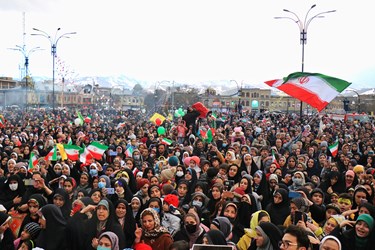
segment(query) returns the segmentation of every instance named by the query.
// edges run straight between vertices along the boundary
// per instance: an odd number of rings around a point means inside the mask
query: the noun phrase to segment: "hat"
[[[217,216],[212,222],[212,224],[216,226],[218,229],[219,230],[223,232],[223,233],[226,238],[229,236],[232,231],[232,226],[228,218],[227,217]]]
[[[177,166],[179,163],[179,161],[177,157],[175,156],[171,156],[170,158],[169,156],[168,163],[170,166]]]
[[[31,238],[31,239],[35,239],[38,235],[41,229],[38,223],[33,222],[29,222],[31,223],[26,224],[24,228],[24,230],[28,232],[30,234]]]
[[[342,249],[341,243],[339,239],[334,236],[330,235],[326,236],[325,236],[320,243],[320,247],[321,246],[323,245],[325,241],[329,240],[333,240],[334,241],[338,244],[339,248],[337,249]]]
[[[310,193],[310,197],[312,197],[314,193],[320,193],[322,196],[324,201],[324,199],[325,195],[323,191],[321,190],[323,189],[318,188],[314,188]]]
[[[371,215],[366,214],[362,214],[360,215],[359,215],[356,221],[356,223],[359,221],[363,221],[367,224],[370,229],[370,231],[373,229],[374,225],[374,220],[371,216]]]
[[[333,203],[331,203],[327,205],[326,208],[326,212],[328,209],[332,209],[336,211],[338,215],[339,214],[341,213],[341,212],[339,207],[337,207],[339,206]]]
[[[328,147],[328,145],[327,141],[322,141],[321,140],[320,147]]]
[[[165,169],[163,170],[162,170],[160,175],[162,179],[167,180],[171,180],[174,176],[174,172],[170,169]]]
[[[356,165],[353,169],[353,170],[356,174],[360,172],[364,172],[364,166],[360,165]]]
[[[177,208],[179,204],[179,201],[178,196],[177,196],[173,194],[169,194],[164,197],[164,202],[168,203],[170,205],[175,206],[173,207]]]
[[[345,174],[345,175],[349,175],[350,176],[355,177],[355,172],[352,170],[348,170]]]
[[[269,177],[269,181],[274,180],[275,180],[277,184],[278,182],[278,176],[275,174],[271,174]]]
[[[137,188],[138,190],[142,188],[143,186],[147,184],[150,185],[150,184],[149,180],[145,178],[140,178],[142,179],[137,180]]]
[[[304,199],[305,198],[300,197],[296,197],[291,200],[291,203],[295,204],[299,211],[303,212],[307,212],[306,211],[308,207]]]
[[[355,159],[351,159],[349,163],[353,166],[356,166],[357,165],[357,161]]]

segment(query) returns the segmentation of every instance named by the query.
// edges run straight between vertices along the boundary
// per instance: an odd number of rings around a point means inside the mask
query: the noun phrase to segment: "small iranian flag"
[[[87,149],[96,160],[101,160],[104,153],[108,148],[108,146],[102,144],[96,141],[93,141],[88,147],[87,145]]]
[[[337,138],[335,142],[333,143],[335,144],[330,145],[329,148],[330,151],[333,157],[337,157],[336,156],[338,152],[338,147],[339,143]]]
[[[82,149],[82,148],[76,145],[72,145],[64,144],[64,149],[68,159],[72,160],[73,161],[77,161],[79,158],[79,153]]]
[[[93,159],[93,157],[88,149],[83,145],[83,147],[80,152],[79,159],[80,162],[84,164],[86,164],[90,161],[89,160]]]
[[[276,150],[272,149],[272,163],[276,164],[277,168],[280,168],[280,166],[276,158],[275,151]]]
[[[325,75],[317,73],[312,73],[296,72],[291,74],[287,78],[268,81],[264,82],[269,86],[274,87],[282,91],[291,96],[300,100],[321,111],[340,93],[348,87],[351,83],[340,79]]]
[[[50,152],[46,155],[44,159],[48,161],[57,161],[57,149],[55,145]]]
[[[174,142],[173,141],[167,138],[163,138],[161,143],[169,146],[170,145]]]
[[[38,163],[38,159],[34,152],[31,152],[30,155],[28,170],[28,172],[32,172],[35,167]]]
[[[130,146],[126,149],[125,154],[127,158],[133,157],[132,156],[134,150],[132,146]]]

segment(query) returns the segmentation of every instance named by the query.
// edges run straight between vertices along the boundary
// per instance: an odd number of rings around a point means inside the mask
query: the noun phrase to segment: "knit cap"
[[[170,180],[173,179],[174,175],[174,172],[170,169],[166,169],[162,170],[160,175],[162,179],[166,180]]]
[[[137,180],[137,188],[138,190],[142,188],[143,186],[147,184],[150,185],[150,184],[149,180],[145,178],[140,178],[142,179]]]
[[[305,202],[304,198],[300,197],[296,197],[291,200],[291,203],[295,204],[299,211],[304,212],[306,212],[307,208],[306,202]]]
[[[179,163],[179,161],[177,157],[176,156],[172,156],[168,158],[168,163],[171,167],[173,166],[177,166]]]
[[[353,169],[353,170],[356,174],[360,172],[364,172],[364,166],[360,165],[356,165]]]
[[[38,224],[34,222],[29,222],[31,223],[26,224],[24,228],[24,230],[28,232],[30,235],[31,239],[36,239],[41,229],[39,225],[40,224]]]
[[[170,205],[175,206],[173,207],[177,208],[179,204],[179,200],[177,196],[173,194],[169,194],[164,197],[164,202],[168,203]]]
[[[370,215],[366,214],[362,214],[360,215],[359,215],[356,221],[356,223],[359,221],[364,221],[369,227],[371,232],[374,226],[374,220]]]
[[[271,174],[269,177],[269,181],[274,180],[275,180],[277,184],[278,182],[278,176],[275,174]]]

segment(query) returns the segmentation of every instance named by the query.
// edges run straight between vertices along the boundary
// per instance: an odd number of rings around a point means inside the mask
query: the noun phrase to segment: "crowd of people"
[[[140,111],[116,111],[85,109],[81,114],[92,117],[83,124],[75,124],[76,110],[36,111],[4,111],[0,119],[0,249],[23,249],[70,250],[81,249],[116,250],[121,249],[186,250],[205,245],[221,245],[234,250],[261,249],[322,249],[326,250],[373,249],[375,241],[374,228],[375,205],[374,190],[375,161],[374,150],[375,128],[373,120],[368,122],[331,120],[328,116],[300,117],[294,114],[248,113],[234,113],[209,112],[203,116],[199,110],[189,107],[185,116],[164,120],[158,125]],[[64,158],[60,152],[54,160],[47,156],[57,144],[87,146],[94,141],[108,147],[100,159],[90,158],[85,162]]]

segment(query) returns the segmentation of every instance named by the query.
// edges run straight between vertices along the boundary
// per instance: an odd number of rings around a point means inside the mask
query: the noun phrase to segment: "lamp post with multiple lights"
[[[300,43],[302,46],[302,59],[301,63],[302,69],[301,67],[301,72],[304,72],[304,60],[305,54],[304,56],[305,50],[305,45],[307,42],[307,34],[308,28],[312,20],[316,19],[317,18],[325,18],[324,14],[332,13],[336,11],[337,10],[333,10],[321,12],[312,16],[313,17],[309,17],[309,14],[312,9],[316,7],[316,4],[313,4],[307,12],[303,21],[301,19],[295,12],[285,9],[282,10],[293,15],[293,17],[286,17],[288,16],[282,17],[275,17],[275,19],[289,19],[296,23],[298,26],[300,34]],[[302,104],[302,100],[300,103],[300,118],[302,122],[302,109],[303,111]]]
[[[52,62],[53,66],[52,67],[52,81],[53,87],[52,100],[53,112],[55,112],[55,60],[57,47],[58,41],[62,38],[70,38],[69,35],[72,35],[77,33],[75,32],[70,32],[59,35],[59,30],[60,32],[61,28],[57,28],[56,32],[54,37],[52,37],[47,33],[46,32],[39,29],[33,28],[34,31],[39,32],[31,35],[42,36],[46,38],[50,41],[51,50],[52,58],[53,56]]]
[[[26,50],[26,46],[24,45],[25,46],[16,45],[15,48],[9,48],[12,50],[20,51],[24,57],[25,63],[24,62],[25,68],[25,108],[27,112],[28,106],[28,78],[29,58],[30,54],[38,50],[43,50],[39,47],[35,47],[29,50]]]

